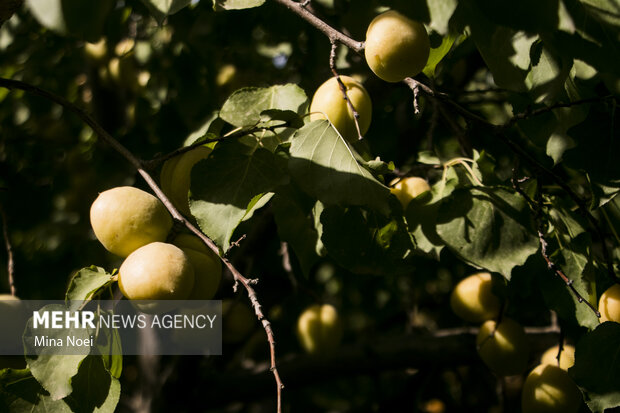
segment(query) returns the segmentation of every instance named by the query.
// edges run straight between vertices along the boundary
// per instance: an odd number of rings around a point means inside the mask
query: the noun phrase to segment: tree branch
[[[331,49],[329,62],[330,68],[333,74],[336,79],[340,89],[347,104],[353,115],[355,125],[359,140],[362,140],[363,138],[359,124],[359,114],[354,106],[347,93],[346,87],[342,81],[335,67],[335,62],[337,45],[336,41],[332,40],[331,43]]]
[[[190,145],[179,148],[167,154],[162,155],[147,161],[143,160],[142,162],[145,169],[152,170],[162,163],[170,159],[183,154],[203,145],[224,140],[238,138],[245,136],[251,135],[257,132],[271,131],[271,132],[275,133],[276,129],[290,127],[289,122],[283,122],[283,123],[267,127],[263,126],[256,126],[248,128],[241,128],[223,136],[218,136],[211,138],[199,139]]]
[[[363,375],[370,375],[385,371],[395,371],[413,368],[417,369],[438,368],[459,365],[473,365],[481,362],[476,349],[477,328],[464,328],[436,332],[433,336],[419,334],[385,338],[374,338],[370,341],[344,345],[331,354],[323,354],[319,356],[299,355],[291,355],[281,360],[280,369],[287,378],[287,389],[297,389],[331,380]],[[239,390],[234,393],[235,400],[253,400],[261,398],[270,385],[270,372],[266,365],[259,365],[253,369],[237,370],[229,373],[207,376],[205,388],[209,393],[199,395],[187,388],[180,382],[175,384],[175,390],[181,393],[179,399],[191,404],[194,397],[206,398],[215,404],[223,404],[232,400],[228,390],[232,387]],[[546,349],[557,343],[558,329],[545,327],[526,330],[533,354],[540,354]]]
[[[11,90],[16,89],[22,90],[35,95],[43,97],[58,104],[77,115],[80,119],[90,126],[97,135],[114,149],[134,167],[155,194],[159,198],[175,220],[179,222],[198,237],[214,252],[219,256],[219,249],[214,242],[198,229],[177,210],[144,167],[142,161],[136,157],[110,134],[86,111],[62,97],[21,81],[0,78],[0,86]],[[258,319],[262,324],[267,336],[270,349],[270,369],[276,381],[277,391],[278,412],[281,412],[281,391],[283,387],[276,364],[275,345],[275,339],[271,325],[263,313],[251,280],[243,276],[232,264],[227,258],[219,257],[232,274],[236,282],[241,283],[246,290]]]
[[[0,214],[2,222],[3,230],[3,235],[5,244],[5,248],[7,253],[7,266],[8,282],[10,290],[11,296],[16,296],[16,291],[14,273],[14,262],[12,246],[9,238],[8,225],[8,220],[4,208],[0,204]]]
[[[322,32],[332,41],[336,41],[345,45],[357,53],[361,53],[364,48],[364,43],[355,40],[335,29],[313,14],[305,8],[305,4],[290,0],[274,0],[277,2],[286,7],[292,11]]]

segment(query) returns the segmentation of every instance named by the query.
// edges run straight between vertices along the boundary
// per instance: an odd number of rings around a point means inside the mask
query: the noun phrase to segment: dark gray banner
[[[88,354],[121,355],[222,355],[222,308],[220,300],[200,301],[101,300],[87,301],[14,300],[0,302],[0,355],[79,355]]]

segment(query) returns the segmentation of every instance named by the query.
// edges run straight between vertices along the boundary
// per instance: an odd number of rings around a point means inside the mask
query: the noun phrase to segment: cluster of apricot
[[[390,10],[375,17],[369,25],[367,31],[364,51],[367,64],[378,77],[388,82],[397,82],[421,72],[427,63],[430,51],[430,42],[425,27],[420,23],[409,18],[394,10]],[[372,107],[370,96],[361,83],[349,76],[339,76],[339,80],[335,77],[326,81],[316,90],[310,106],[311,120],[315,120],[327,118],[343,137],[352,143],[366,133],[371,123]],[[358,115],[357,126],[354,113],[348,102],[354,107]],[[346,91],[348,101],[344,99],[343,90]]]
[[[90,217],[92,228],[97,238],[107,250],[125,259],[120,267],[118,277],[119,287],[125,297],[131,300],[205,300],[212,299],[218,288],[221,277],[221,262],[218,256],[213,252],[196,236],[183,233],[176,235],[170,244],[166,242],[173,224],[172,218],[160,200],[148,193],[137,188],[124,186],[111,189],[101,193],[91,206]]]
[[[529,344],[524,328],[515,320],[501,315],[502,307],[500,300],[493,292],[493,282],[491,274],[487,272],[481,272],[467,277],[459,282],[453,290],[450,299],[452,311],[463,320],[474,323],[482,323],[476,341],[478,353],[484,363],[497,375],[504,376],[521,374],[527,369],[529,360]],[[524,383],[521,395],[523,412],[578,412],[582,402],[581,393],[566,371],[574,364],[574,347],[569,345],[551,347],[541,357],[540,364],[530,371]]]

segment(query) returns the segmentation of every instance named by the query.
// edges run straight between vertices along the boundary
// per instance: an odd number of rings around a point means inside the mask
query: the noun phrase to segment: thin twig
[[[114,149],[133,166],[165,206],[175,220],[181,223],[189,230],[197,236],[213,251],[219,256],[219,249],[216,244],[197,228],[178,211],[157,184],[148,172],[144,169],[143,162],[135,156],[113,137],[86,111],[62,97],[21,81],[0,78],[0,86],[11,90],[18,89],[47,99],[60,105],[66,109],[74,113],[91,128],[100,138]],[[252,281],[242,275],[227,258],[219,257],[232,274],[236,282],[241,283],[247,292],[258,319],[262,324],[267,336],[270,348],[271,370],[276,381],[278,413],[281,413],[281,391],[284,387],[277,370],[275,350],[275,339],[270,323],[263,313],[255,291],[252,286]]]
[[[345,45],[357,53],[361,53],[364,48],[364,43],[355,40],[335,29],[316,16],[307,9],[305,7],[306,4],[297,2],[292,0],[274,0],[277,2],[285,6],[319,30],[325,34],[331,41],[334,40]]]
[[[9,237],[8,224],[8,220],[5,212],[2,206],[0,204],[0,213],[2,221],[3,230],[3,234],[7,256],[7,267],[8,281],[10,292],[12,296],[16,296],[16,289],[14,281],[15,280],[14,275],[15,268],[14,267],[14,260],[12,246]]]
[[[538,235],[541,247],[541,253],[543,257],[547,264],[548,268],[556,273],[560,277],[575,296],[579,303],[585,303],[594,313],[599,319],[601,316],[600,312],[588,300],[584,299],[581,295],[576,289],[573,284],[573,280],[569,279],[563,272],[555,263],[551,261],[547,252],[548,244],[541,229],[538,230]]]
[[[358,139],[362,140],[363,138],[359,124],[359,114],[356,109],[349,97],[345,86],[336,70],[335,65],[335,59],[337,46],[336,42],[332,40],[329,64],[330,64],[330,68],[337,81],[344,98],[347,104],[353,115],[354,122],[358,135]]]
[[[548,244],[544,234],[545,226],[543,219],[542,183],[538,180],[538,186],[535,201],[524,192],[520,186],[517,177],[516,168],[513,168],[512,183],[515,190],[524,197],[524,199],[534,208],[534,217],[538,225],[537,233],[541,249],[541,254],[547,265],[548,269],[552,271],[560,277],[576,298],[579,303],[585,303],[595,314],[599,319],[601,315],[599,311],[577,291],[573,284],[574,283],[550,258],[547,250]]]
[[[249,128],[239,128],[231,133],[225,135],[212,138],[200,139],[193,143],[187,146],[179,148],[167,154],[162,155],[149,160],[143,160],[142,162],[146,170],[152,170],[167,160],[186,153],[198,147],[214,142],[225,140],[238,138],[251,135],[257,132],[264,131],[269,131],[275,133],[275,129],[285,128],[291,126],[287,121],[280,124],[269,126],[256,126]]]
[[[597,103],[602,102],[608,100],[614,100],[618,99],[612,95],[609,95],[601,97],[595,97],[566,102],[557,103],[553,105],[541,108],[531,111],[526,111],[515,115],[503,126],[507,127],[511,126],[515,123],[520,120],[526,119],[546,113],[561,108],[566,108],[579,105],[590,103]]]

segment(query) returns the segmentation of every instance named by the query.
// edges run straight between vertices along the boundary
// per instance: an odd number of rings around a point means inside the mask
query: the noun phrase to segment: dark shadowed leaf
[[[585,401],[594,413],[601,413],[606,409],[620,406],[620,356],[620,324],[613,322],[607,322],[602,324],[582,338],[577,344],[575,355],[575,365],[568,371],[576,383],[585,393]]]
[[[536,252],[539,246],[538,239],[534,232],[532,218],[526,202],[521,196],[503,188],[475,187],[457,189],[442,204],[439,209],[437,231],[440,237],[451,250],[464,260],[475,266],[499,273],[510,279],[512,269],[516,266],[524,264],[528,257]]]

